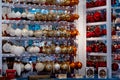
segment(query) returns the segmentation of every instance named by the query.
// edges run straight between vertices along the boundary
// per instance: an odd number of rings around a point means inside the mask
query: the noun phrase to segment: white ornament
[[[14,53],[14,49],[17,47],[14,45],[11,46],[11,51],[9,52]]]
[[[115,23],[120,23],[120,18],[116,18]]]
[[[21,14],[18,10],[16,13],[16,18],[21,18],[22,15]]]
[[[36,64],[35,69],[38,71],[43,71],[44,69],[44,64],[39,62],[39,63]]]
[[[26,12],[23,12],[21,15],[22,18],[27,18],[27,16]]]
[[[10,31],[9,35],[11,36],[15,36],[15,30],[11,28]]]
[[[6,74],[6,71],[8,68],[7,62],[4,62],[2,65],[2,70],[3,74]]]
[[[8,13],[8,18],[12,18],[12,13],[10,13],[12,12]]]
[[[33,31],[31,30],[28,31],[29,34],[28,34],[30,37],[33,36]]]
[[[15,31],[15,35],[19,37],[22,35],[22,30],[17,28]]]
[[[12,18],[16,18],[16,14],[13,10],[10,16]]]
[[[39,47],[35,46],[34,49],[33,53],[34,52],[35,53],[39,53],[40,51]]]
[[[29,34],[28,30],[24,28],[22,31],[22,36],[27,37]]]
[[[25,51],[24,47],[20,46],[13,46],[11,50],[12,50],[12,53],[18,56],[19,56],[25,52]],[[14,49],[13,50],[13,48],[14,48]]]
[[[56,70],[60,70],[60,64],[56,63],[54,65],[54,69]]]
[[[32,65],[30,64],[26,64],[25,66],[25,70],[29,71],[32,70]]]
[[[7,31],[8,25],[7,24],[2,24],[2,33],[5,34],[6,29]]]
[[[61,52],[61,48],[58,46],[56,46],[55,51],[55,53],[59,54]]]
[[[27,14],[27,19],[32,20],[36,19],[35,18],[35,15],[30,13]]]
[[[6,33],[9,34],[10,34],[11,29],[12,29],[11,25],[9,25],[6,30]]]
[[[41,30],[37,31],[35,31],[34,34],[35,37],[41,37],[43,35],[43,31]]]
[[[32,46],[30,47],[28,47],[27,50],[28,52],[33,53],[34,53],[34,47]]]
[[[6,42],[3,46],[3,51],[6,52],[10,52],[11,50],[11,44],[7,43]]]
[[[25,66],[23,66],[25,65],[21,63],[21,71],[24,71]]]
[[[16,63],[16,69],[15,69],[19,77],[21,74],[21,63]]]
[[[117,26],[116,28],[119,32],[120,30],[120,26]]]

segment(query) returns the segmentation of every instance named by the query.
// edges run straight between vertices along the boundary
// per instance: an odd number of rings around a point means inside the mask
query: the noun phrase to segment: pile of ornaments
[[[58,13],[54,13],[51,9],[51,11],[45,14],[38,12],[37,12],[34,14],[29,12],[25,12],[21,13],[19,11],[15,12],[13,11],[9,13],[5,14],[7,15],[2,17],[3,19],[12,20],[25,20],[40,21],[64,21],[73,22],[73,21],[78,19],[79,17],[79,15],[78,14],[64,13],[60,14]]]
[[[33,54],[34,53],[38,53],[53,54],[76,54],[77,48],[76,46],[72,45],[57,45],[51,44],[53,45],[47,46],[45,45],[40,47],[38,46],[30,46],[26,47],[13,45],[11,44],[13,43],[7,42],[3,44],[3,52],[6,53],[12,53],[18,56],[19,56],[25,52],[26,51]]]
[[[87,66],[89,67],[93,66],[97,69],[95,70],[98,70],[98,67],[106,67],[107,65],[105,61],[99,61],[93,62],[95,61],[87,61]]]
[[[86,18],[87,18],[87,22],[90,23],[91,22],[95,22],[106,21],[106,11],[104,10],[100,10],[102,11],[96,11],[88,12]]]
[[[89,8],[95,7],[104,6],[106,5],[106,0],[88,0],[90,1],[87,0],[86,7]]]
[[[49,61],[43,62],[37,61],[36,63],[28,62],[29,63],[24,63],[24,64],[18,59],[16,59],[13,64],[13,69],[16,70],[18,76],[19,76],[23,75],[21,74],[25,72],[26,73],[30,71],[33,71],[31,72],[36,71],[39,73],[40,72],[44,72],[42,71],[47,72],[56,72],[63,71],[67,72],[74,69],[81,69],[82,67],[82,63],[79,61],[70,63],[69,61],[61,62],[56,62],[58,61],[54,62]],[[8,68],[8,64],[6,60],[5,59],[3,63],[4,71],[5,72]]]
[[[15,29],[8,27],[5,33],[6,33],[6,37],[7,36],[15,37],[13,36],[22,37],[22,36],[25,37],[32,37],[33,35],[33,31],[31,30],[25,29],[27,28],[21,29],[17,28]]]
[[[101,28],[101,26],[87,26],[87,35],[86,33],[87,38],[94,37],[99,37],[103,36],[107,34],[107,30],[105,28]]]
[[[38,30],[34,32],[34,36],[37,37],[43,37],[41,36],[50,37],[58,37],[60,38],[65,37],[63,38],[73,37],[77,36],[79,33],[77,29],[67,30],[64,28],[60,28],[62,29],[54,30]]]
[[[44,70],[49,72],[55,70],[53,71],[58,71],[62,70],[67,71],[71,69],[81,69],[82,67],[82,63],[78,61],[79,62],[71,62],[73,63],[68,62],[64,61],[66,62],[49,62],[51,61],[42,62],[38,61],[38,62],[31,65],[32,64],[28,63],[25,65],[25,70],[30,71],[31,69],[36,70],[38,71],[36,72],[39,72],[44,71]]]
[[[95,41],[91,41],[93,42],[89,42],[86,49],[88,53],[95,52],[101,52],[106,53],[107,49],[107,47],[105,43],[100,41],[95,42],[97,41]]]
[[[60,45],[55,46],[54,44],[50,46],[45,46],[41,47],[33,46],[27,47],[27,51],[30,53],[39,53],[52,54],[76,54],[77,49],[76,46],[67,46],[63,45],[59,46]]]
[[[47,29],[32,31],[34,30],[28,30],[28,28],[26,28],[26,27],[22,29],[18,28],[15,29],[10,26],[12,25],[7,26],[9,25],[3,24],[2,23],[3,29],[3,31],[2,32],[4,36],[8,36],[15,37],[13,36],[20,37],[35,37],[39,38],[44,37],[49,37],[47,38],[52,37],[63,38],[76,37],[79,33],[77,29],[75,28],[71,28],[71,30],[68,30],[64,28],[60,28],[56,30],[51,30]]]
[[[25,52],[25,48],[22,46],[12,45],[12,43],[10,42],[5,42],[7,43],[3,44],[2,48],[4,53],[12,53],[18,56],[19,56]]]
[[[13,0],[2,0],[2,2],[9,3],[19,3],[23,4],[24,3],[33,5],[31,4],[35,4],[39,5],[37,4],[46,5],[54,5],[67,6],[73,6],[78,4],[79,2],[79,0],[26,0],[28,1],[24,0],[15,0],[17,1]]]

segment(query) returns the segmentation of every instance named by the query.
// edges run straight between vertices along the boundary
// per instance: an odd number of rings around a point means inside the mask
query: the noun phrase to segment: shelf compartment
[[[99,10],[102,10],[107,8],[107,6],[102,6],[98,7],[88,8],[87,11]]]
[[[74,41],[76,39],[74,38],[49,38],[43,37],[39,38],[33,37],[2,37],[2,40],[46,40],[46,41],[50,40],[51,41],[56,40],[65,41],[63,40],[68,41]]]
[[[106,38],[96,37],[90,37],[92,38],[87,38],[87,41],[99,40],[108,40]]]
[[[99,22],[87,23],[87,26],[90,26],[101,25],[107,24],[106,20],[105,22]]]
[[[20,4],[16,4],[6,3],[2,3],[2,7],[6,7],[15,8],[13,7],[19,8],[23,8],[30,9],[34,8],[43,9],[57,9],[68,10],[75,9],[75,6],[71,7],[67,6],[63,6],[53,5],[34,5]]]
[[[8,54],[4,53],[6,54],[2,54],[2,57],[15,57],[15,54],[10,53]]]
[[[87,55],[92,56],[107,56],[107,53],[87,53]]]
[[[73,24],[74,22],[61,21],[32,21],[20,20],[2,20],[2,23],[5,24],[11,24],[9,23],[14,24],[14,23],[17,24],[47,24],[45,23],[49,24],[47,23],[51,24],[58,23],[59,24],[64,23],[66,26],[66,23]]]

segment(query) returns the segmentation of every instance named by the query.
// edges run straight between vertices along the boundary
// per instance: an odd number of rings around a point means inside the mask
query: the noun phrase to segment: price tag
[[[61,79],[66,79],[67,77],[67,75],[65,74],[58,74],[58,78]]]
[[[75,78],[82,78],[84,77],[80,74],[75,74]]]

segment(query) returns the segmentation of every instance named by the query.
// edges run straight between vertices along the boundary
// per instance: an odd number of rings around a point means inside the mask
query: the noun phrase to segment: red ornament
[[[119,65],[117,63],[113,63],[112,65],[112,69],[113,71],[117,71],[119,69]]]
[[[99,52],[100,50],[99,45],[95,44],[95,52]]]
[[[96,38],[97,36],[98,38],[101,34],[101,30],[99,26],[96,26],[94,30]]]
[[[90,3],[90,8],[93,7],[94,7],[95,3],[96,2],[92,1]]]
[[[92,13],[91,15],[90,13],[89,18],[90,16],[90,21],[88,22],[94,22],[95,21]]]
[[[106,11],[104,11],[101,16],[101,21],[106,21]]]
[[[91,61],[87,61],[87,66],[93,66],[93,62]]]
[[[107,34],[107,30],[106,29],[102,29],[102,35],[106,35]]]
[[[120,49],[120,44],[118,44],[118,49]]]
[[[88,8],[90,8],[90,3],[88,1],[86,4],[87,9]]]
[[[89,46],[87,46],[86,50],[87,48],[87,52],[92,52],[92,48]]]
[[[106,53],[107,51],[107,47],[105,45],[103,48],[103,53]]]
[[[115,52],[116,50],[115,46],[112,45],[112,52]]]
[[[116,32],[114,28],[112,30],[112,35],[116,35]]]
[[[91,37],[95,37],[95,32],[93,31],[91,31]]]
[[[99,5],[101,6],[105,6],[106,4],[106,0],[100,0],[100,4]]]
[[[95,5],[97,7],[101,6],[105,6],[106,4],[106,0],[96,0]]]
[[[98,11],[96,11],[93,16],[94,16],[94,20],[97,22],[101,20],[101,13]]]
[[[86,17],[88,23],[89,21],[90,23],[90,14],[88,13]]]
[[[95,3],[96,8],[97,7],[100,6],[100,0],[96,0]]]
[[[112,14],[111,17],[112,21],[115,21],[116,19],[116,15]]]
[[[87,38],[91,37],[91,35],[89,31],[88,30],[86,36]]]

